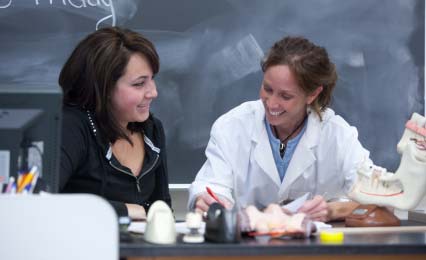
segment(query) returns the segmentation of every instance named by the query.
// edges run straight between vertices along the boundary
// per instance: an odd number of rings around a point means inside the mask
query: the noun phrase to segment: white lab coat
[[[265,111],[261,100],[244,103],[223,115],[213,124],[209,142],[206,149],[207,160],[199,171],[194,182],[190,185],[188,207],[193,208],[196,197],[208,186],[219,195],[223,196],[233,202],[233,195],[238,194],[238,200],[239,206],[254,205],[259,208],[288,199],[294,199],[308,192],[323,195],[326,199],[340,197],[349,191],[356,177],[356,169],[358,164],[369,157],[369,152],[359,143],[357,129],[351,126],[342,118],[329,109],[323,112],[321,122],[316,112],[310,111],[307,122],[307,127],[296,148],[282,183],[280,180],[273,156],[265,124]]]

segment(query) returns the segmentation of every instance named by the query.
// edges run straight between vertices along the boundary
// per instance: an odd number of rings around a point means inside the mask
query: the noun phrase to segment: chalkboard
[[[375,163],[394,171],[399,163],[399,156],[396,152],[396,145],[402,133],[405,122],[414,111],[424,114],[424,40],[425,4],[423,0],[321,0],[266,0],[164,0],[148,1],[126,0],[0,0],[0,84],[13,82],[16,86],[36,84],[56,84],[60,68],[75,45],[83,36],[97,28],[109,25],[119,25],[141,32],[153,41],[157,47],[161,61],[160,74],[156,77],[159,96],[153,107],[153,112],[163,121],[166,130],[170,177],[170,183],[190,183],[205,160],[204,150],[208,141],[210,128],[217,117],[244,101],[257,99],[262,77],[259,62],[269,47],[277,40],[286,35],[302,35],[327,48],[337,67],[339,76],[332,107],[350,123],[358,128],[360,141],[369,150]]]

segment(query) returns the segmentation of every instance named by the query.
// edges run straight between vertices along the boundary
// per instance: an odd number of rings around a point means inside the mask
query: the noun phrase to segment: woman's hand
[[[126,203],[125,205],[126,205],[128,213],[128,216],[133,220],[145,220],[146,218],[146,213],[144,207],[140,205],[136,204],[130,204]]]
[[[299,212],[307,214],[310,218],[311,220],[325,222],[329,220],[329,208],[327,203],[323,197],[319,195],[316,195],[312,200],[308,200],[302,205],[298,211]]]
[[[202,193],[196,198],[195,203],[195,211],[200,213],[202,214],[207,211],[209,207],[212,203],[217,202],[215,199],[206,192],[205,192],[203,193]],[[221,201],[224,205],[223,206],[228,209],[232,208],[232,203],[228,200],[223,197],[223,196],[219,196]]]
[[[353,201],[339,202],[341,201],[337,201],[333,202],[329,202],[328,204],[329,210],[329,220],[344,220],[346,216],[350,215],[354,209],[360,205],[359,203]]]
[[[344,220],[346,216],[348,216],[359,204],[355,202],[351,201],[347,201],[343,202],[339,201],[331,202],[327,203],[322,196],[317,195],[311,200],[306,201],[298,211],[305,213],[310,216],[311,219],[315,221],[320,221],[324,222],[331,221]]]

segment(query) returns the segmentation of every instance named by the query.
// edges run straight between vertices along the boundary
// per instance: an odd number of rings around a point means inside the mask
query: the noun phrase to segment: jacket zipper
[[[139,184],[139,180],[150,171],[152,170],[155,165],[156,165],[159,158],[159,155],[157,154],[153,164],[152,164],[150,168],[145,171],[137,177],[134,175],[113,165],[111,161],[109,161],[110,166],[119,171],[126,174],[127,175],[134,177],[136,182],[136,186],[139,193],[141,192],[140,186]]]

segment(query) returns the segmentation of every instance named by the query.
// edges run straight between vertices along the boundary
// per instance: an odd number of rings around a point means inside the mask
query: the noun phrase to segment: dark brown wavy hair
[[[337,75],[335,65],[330,60],[327,52],[325,48],[316,45],[303,37],[284,37],[273,45],[261,63],[262,69],[264,73],[269,67],[277,65],[287,65],[292,72],[303,91],[308,95],[314,92],[318,87],[322,86],[323,90],[311,104],[311,108],[321,117],[321,112],[325,110],[329,105],[331,101],[333,91],[335,87],[337,79]]]
[[[82,109],[87,110],[95,114],[96,121],[102,133],[106,136],[107,140],[113,143],[120,138],[130,140],[125,133],[120,127],[117,120],[112,112],[112,106],[110,98],[118,80],[125,72],[126,67],[132,54],[137,53],[146,58],[155,76],[159,70],[159,57],[155,48],[151,41],[140,34],[130,30],[118,27],[109,27],[100,29],[92,33],[82,40],[76,47],[64,65],[60,73],[59,80],[59,84],[63,91],[63,103],[66,105],[77,106]]]

